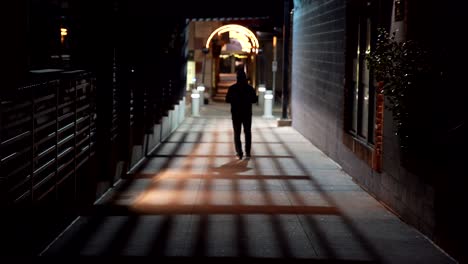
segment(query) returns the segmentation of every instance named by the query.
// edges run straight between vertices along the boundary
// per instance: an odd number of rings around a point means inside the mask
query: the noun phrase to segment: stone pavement
[[[130,260],[168,261],[172,263],[199,261],[207,263],[391,263],[456,263],[453,259],[445,254],[420,233],[403,222],[362,189],[334,162],[291,127],[277,127],[276,121],[261,118],[261,110],[256,107],[252,131],[253,137],[252,156],[251,160],[237,160],[234,154],[231,123],[227,104],[211,104],[204,106],[199,118],[188,117],[177,130],[156,149],[135,175],[120,181],[118,185],[104,196],[91,210],[84,213],[48,247],[42,252],[43,256],[147,256]]]

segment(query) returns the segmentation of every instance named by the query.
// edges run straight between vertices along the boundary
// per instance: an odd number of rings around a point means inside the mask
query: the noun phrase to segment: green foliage
[[[397,134],[400,138],[400,147],[404,149],[408,144],[407,124],[408,120],[409,93],[415,91],[421,80],[430,70],[430,66],[428,58],[428,52],[420,44],[415,41],[410,40],[399,42],[395,40],[395,31],[390,35],[385,29],[379,28],[378,33],[377,42],[374,50],[369,53],[366,58],[368,65],[373,72],[376,81],[382,84],[379,92],[383,94],[389,103],[386,107],[392,112]]]

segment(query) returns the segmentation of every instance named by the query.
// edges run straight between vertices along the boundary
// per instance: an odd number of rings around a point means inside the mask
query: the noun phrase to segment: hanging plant
[[[399,136],[400,142],[400,147],[404,150],[408,149],[409,141],[408,121],[409,113],[409,93],[415,90],[424,76],[429,72],[430,68],[428,57],[428,52],[420,44],[415,41],[410,40],[399,42],[395,40],[396,31],[390,34],[383,28],[379,28],[378,33],[377,42],[374,50],[369,53],[366,58],[368,65],[373,72],[376,80],[379,84],[379,92],[383,94],[389,103],[384,106],[392,112],[395,125],[395,133]]]

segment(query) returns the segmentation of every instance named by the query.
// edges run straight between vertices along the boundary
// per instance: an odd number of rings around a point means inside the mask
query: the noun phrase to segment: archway
[[[243,26],[236,24],[229,24],[220,27],[211,33],[209,37],[206,42],[205,47],[209,49],[214,39],[215,40],[220,40],[218,39],[225,40],[234,39],[238,40],[242,47],[244,52],[258,53],[259,43],[258,39],[253,32],[249,29]],[[227,32],[228,39],[225,38]]]
[[[248,75],[249,81],[254,87],[256,82],[256,56],[259,50],[259,41],[253,32],[246,27],[236,24],[228,24],[218,28],[211,33],[206,42],[205,48],[211,50],[213,57],[214,81],[213,85],[215,89],[213,96],[213,100],[223,101],[228,87],[236,81],[235,76],[235,70],[242,68]]]

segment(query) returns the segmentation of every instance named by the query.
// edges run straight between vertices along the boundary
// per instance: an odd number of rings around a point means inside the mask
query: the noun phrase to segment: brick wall
[[[394,135],[392,115],[380,107],[376,117],[380,119],[380,132],[376,134],[376,138],[380,143],[377,153],[381,152],[383,159],[375,158],[376,151],[364,145],[360,144],[344,131],[344,94],[346,39],[346,0],[304,0],[295,2],[293,25],[292,85],[291,92],[292,99],[293,127],[301,133],[335,161],[362,186],[370,193],[390,207],[406,221],[414,226],[431,238],[434,230],[434,189],[420,177],[406,170],[400,163],[398,140]]]
[[[293,42],[291,95],[293,119],[293,126],[331,157],[337,158],[337,146],[341,141],[343,113],[343,84],[345,69],[344,61],[345,55],[345,0],[326,1],[318,0],[314,1],[295,1],[295,5],[293,21]],[[297,3],[302,2],[302,7]]]

